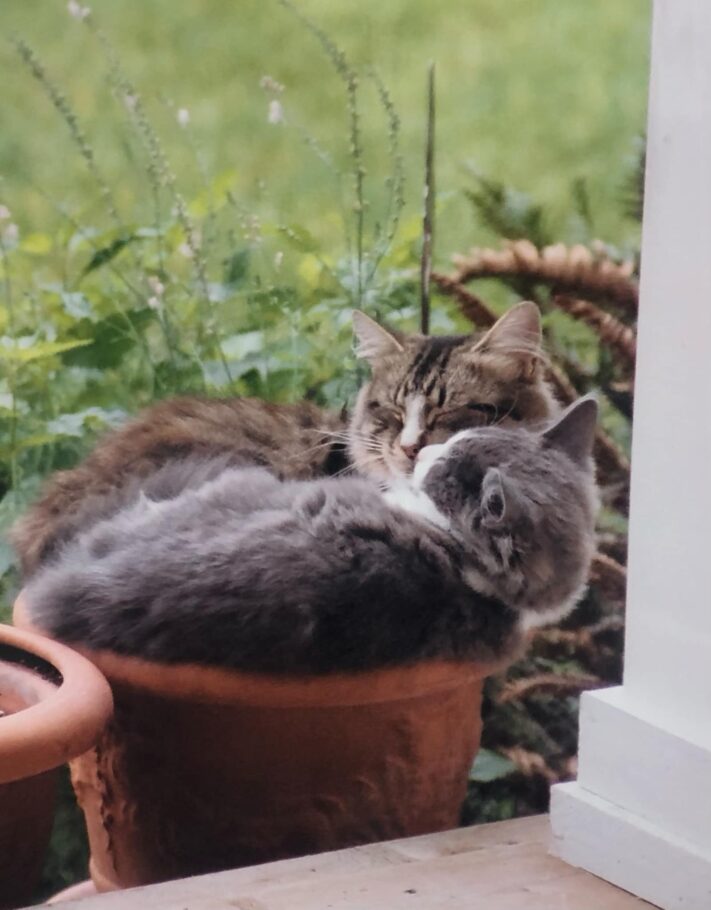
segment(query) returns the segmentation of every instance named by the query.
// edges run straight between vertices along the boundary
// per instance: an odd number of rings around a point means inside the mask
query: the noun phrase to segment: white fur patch
[[[445,531],[450,531],[450,521],[437,508],[433,501],[425,493],[415,489],[406,482],[401,482],[383,494],[385,502],[389,505],[398,507],[409,513],[423,518]]]
[[[427,474],[433,465],[442,455],[446,447],[445,444],[433,444],[422,449],[418,455],[415,464],[412,476],[413,485],[417,490],[421,489]]]
[[[561,604],[550,607],[542,611],[527,611],[522,613],[519,623],[520,628],[525,631],[558,622],[567,616],[581,599],[587,589],[587,584],[583,584],[571,597]]]
[[[471,566],[463,570],[462,577],[467,586],[477,593],[492,597],[499,597],[498,592],[488,579]]]
[[[405,407],[405,415],[404,422],[399,441],[401,446],[407,446],[416,445],[421,439],[425,429],[424,422],[424,411],[426,402],[424,395],[414,395],[407,400]]]
[[[453,445],[463,439],[476,434],[476,429],[459,431],[444,443],[430,445],[425,447],[419,453],[413,470],[412,479],[415,489],[420,490],[429,471],[436,461],[446,457]]]

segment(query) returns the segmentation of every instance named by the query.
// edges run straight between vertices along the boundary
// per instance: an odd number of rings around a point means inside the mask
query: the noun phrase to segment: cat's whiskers
[[[381,461],[380,453],[361,459],[358,465],[348,465],[335,473],[336,474],[331,475],[334,479],[351,473],[357,473],[359,469],[378,462]]]
[[[357,448],[358,454],[353,454],[353,458],[360,459],[360,453],[364,453],[374,455],[378,457],[382,457],[384,452],[383,446],[377,440],[372,440],[367,442],[363,441],[360,441]]]
[[[497,410],[497,417],[490,426],[499,426],[515,411],[517,402],[517,396],[515,396],[512,401],[507,411],[500,417],[498,415],[498,407]]]
[[[352,431],[346,434],[346,438],[344,441],[349,443],[353,442],[357,442],[366,448],[372,451],[380,450],[380,443],[370,434],[357,431]]]
[[[320,435],[327,437],[324,441],[316,444],[312,446],[293,453],[290,457],[291,460],[307,455],[325,448],[331,447],[335,444],[341,443],[347,445],[351,440],[353,434],[343,431],[333,431],[321,430]]]
[[[350,431],[339,430],[339,431],[324,430],[320,431],[323,436],[335,441],[348,442],[352,435]]]
[[[368,444],[364,443],[362,444],[365,451],[377,454],[380,454],[382,451],[382,445],[374,441]]]
[[[373,449],[379,445],[372,435],[351,429],[347,431],[322,431],[324,435],[328,437],[335,442],[341,442],[347,444],[354,442],[358,442],[364,446]]]
[[[333,474],[331,478],[338,478],[349,474],[356,473],[356,467],[353,465],[348,465]]]
[[[301,450],[299,450],[294,452],[289,456],[287,460],[292,461],[313,453],[322,449],[332,447],[334,443],[333,440],[329,440]]]
[[[312,454],[325,448],[329,448],[336,444],[340,443],[347,445],[354,441],[359,442],[366,451],[379,454],[381,450],[380,445],[370,436],[343,431],[322,431],[322,435],[329,437],[325,441],[296,452],[289,456],[290,461]]]

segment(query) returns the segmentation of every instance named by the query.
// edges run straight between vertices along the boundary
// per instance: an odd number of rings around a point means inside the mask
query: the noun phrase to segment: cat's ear
[[[552,446],[561,449],[576,463],[583,465],[592,453],[598,414],[598,405],[594,398],[587,396],[570,405],[556,422],[542,434],[544,439]]]
[[[540,311],[536,304],[530,301],[524,301],[507,310],[474,346],[473,352],[497,354],[515,361],[520,367],[520,377],[532,379],[536,373],[538,365],[542,358],[542,337]]]
[[[502,522],[507,512],[507,497],[501,472],[496,468],[491,467],[487,471],[482,482],[481,497],[481,514],[484,524],[488,527],[496,526]]]
[[[353,310],[352,318],[354,331],[357,340],[356,357],[368,360],[371,364],[386,355],[404,351],[403,345],[394,335],[360,310]]]

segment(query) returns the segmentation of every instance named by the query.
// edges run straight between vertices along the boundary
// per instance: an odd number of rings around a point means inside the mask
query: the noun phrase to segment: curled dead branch
[[[625,454],[602,428],[598,427],[596,431],[594,454],[597,469],[598,479],[602,492],[603,501],[606,506],[616,509],[626,516],[629,512],[629,488],[630,462]]]
[[[634,369],[636,354],[636,339],[634,330],[609,313],[589,301],[564,295],[555,295],[551,301],[560,309],[589,326],[597,335],[602,343],[606,346],[623,361],[623,365],[629,370]]]
[[[603,681],[598,677],[591,674],[576,674],[540,673],[507,682],[499,692],[496,700],[500,705],[511,701],[524,699],[533,693],[545,692],[560,695],[578,692],[603,685]]]
[[[452,258],[457,271],[449,277],[457,284],[465,284],[479,278],[524,279],[549,286],[554,294],[565,294],[595,301],[601,300],[614,303],[630,317],[635,317],[638,304],[638,285],[634,277],[634,263],[630,261],[619,263],[608,257],[602,248],[591,249],[580,244],[569,247],[561,243],[539,249],[529,240],[506,241],[503,249],[473,248],[467,255],[456,255]]]
[[[576,659],[586,665],[590,656],[594,657],[597,651],[599,638],[615,633],[622,633],[624,629],[624,617],[619,611],[605,616],[597,622],[574,629],[561,629],[556,627],[540,628],[535,631],[532,647],[537,655],[562,660]],[[605,682],[610,684],[611,680],[605,677]]]
[[[566,781],[575,780],[578,775],[578,759],[577,754],[564,759],[561,764],[561,773],[559,777],[559,781]]]
[[[562,629],[555,627],[543,627],[535,630],[534,637],[536,645],[543,644],[562,649],[571,653],[577,650],[585,651],[591,644],[591,635],[589,630],[586,626],[579,629]]]
[[[607,398],[618,411],[628,420],[632,421],[634,395],[633,378],[626,381],[611,381],[604,385],[604,392]]]
[[[439,287],[442,292],[454,298],[457,302],[464,316],[477,327],[483,329],[491,327],[496,322],[496,316],[483,300],[450,277],[434,271],[431,275],[431,280]]]
[[[541,776],[550,784],[557,783],[560,779],[560,775],[548,764],[542,755],[519,746],[503,748],[499,751],[516,766],[517,771],[527,777]]]
[[[552,385],[558,399],[564,406],[570,404],[579,397],[577,390],[567,375],[561,368],[554,364],[548,364],[547,379]]]
[[[598,551],[593,558],[590,577],[590,582],[600,589],[607,599],[623,603],[626,595],[627,572],[626,568],[610,556]]]
[[[608,529],[601,532],[598,536],[598,550],[602,553],[613,558],[618,563],[624,566],[627,564],[628,554],[626,535],[623,529]]]

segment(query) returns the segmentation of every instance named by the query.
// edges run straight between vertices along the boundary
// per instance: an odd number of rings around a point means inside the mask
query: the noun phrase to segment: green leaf
[[[83,347],[91,343],[89,340],[74,340],[61,342],[36,342],[27,347],[16,346],[12,347],[4,346],[0,347],[0,359],[22,363],[25,363],[54,356],[58,354],[67,352],[77,348]]]
[[[53,436],[80,437],[84,436],[87,431],[94,428],[101,429],[107,426],[116,426],[126,417],[125,412],[119,409],[109,410],[99,407],[93,406],[78,412],[65,413],[60,415],[47,423],[46,428]]]
[[[182,393],[200,391],[204,389],[204,378],[201,363],[194,358],[186,355],[181,352],[176,352],[173,358],[159,362],[155,367],[155,378],[159,387],[172,393]],[[222,383],[226,384],[227,378],[223,368],[222,371]]]
[[[96,251],[84,269],[81,274],[82,278],[91,272],[101,267],[113,259],[127,246],[138,239],[136,235],[119,236],[106,246]]]
[[[469,779],[476,782],[485,783],[504,778],[513,772],[516,768],[513,762],[507,758],[487,749],[482,748],[477,755],[469,774]]]
[[[53,444],[56,440],[56,436],[50,433],[44,432],[40,432],[17,439],[15,443],[15,451],[20,451],[44,446]],[[12,453],[12,447],[7,445],[0,447],[0,456],[7,457]]]
[[[69,351],[63,355],[64,363],[71,366],[93,367],[104,369],[117,367],[127,353],[135,347],[145,327],[157,317],[150,307],[113,314],[96,322],[85,319],[80,321],[74,330],[77,334],[90,336],[82,342],[85,346],[81,349]]]
[[[224,263],[224,283],[228,285],[233,289],[237,289],[245,284],[248,276],[251,252],[249,248],[244,248],[233,253]]]
[[[584,224],[590,234],[594,228],[593,223],[591,199],[587,181],[582,177],[578,177],[573,180],[571,187],[571,193],[576,213]]]
[[[76,319],[88,318],[92,320],[95,316],[91,303],[83,293],[62,291],[59,295],[66,313]]]
[[[39,477],[35,476],[21,481],[15,489],[7,492],[0,500],[0,578],[16,563],[13,550],[4,539],[6,533],[14,522],[25,510],[30,502],[35,498],[40,481]]]
[[[291,246],[303,253],[316,253],[321,251],[317,240],[306,228],[296,225],[281,225],[277,229],[280,234],[284,237]]]
[[[279,368],[281,364],[276,358],[259,353],[253,353],[236,360],[228,360],[227,364],[233,381],[240,379],[249,373],[254,373],[256,377],[263,379],[273,370]],[[228,381],[224,366],[221,360],[211,360],[203,363],[202,367],[204,380],[207,384],[219,388],[224,387]]]
[[[222,303],[230,299],[234,294],[235,289],[233,286],[219,282],[208,282],[208,299],[213,303]]]
[[[486,227],[502,237],[513,240],[523,238],[528,239],[539,248],[552,243],[554,239],[546,223],[544,209],[540,204],[534,202],[527,194],[519,192],[500,182],[474,174],[478,188],[465,192]]]
[[[0,535],[8,530],[13,523],[25,509],[28,504],[35,497],[41,479],[37,476],[24,480],[14,489],[6,493],[0,500]]]
[[[265,340],[264,333],[260,331],[251,331],[237,334],[229,337],[220,343],[222,350],[226,358],[238,361],[248,355],[257,353],[265,349]]]
[[[0,578],[15,564],[15,558],[12,547],[0,538]]]
[[[49,235],[41,233],[31,233],[23,238],[20,244],[20,248],[25,252],[37,255],[44,255],[51,251],[53,243],[52,239]]]

